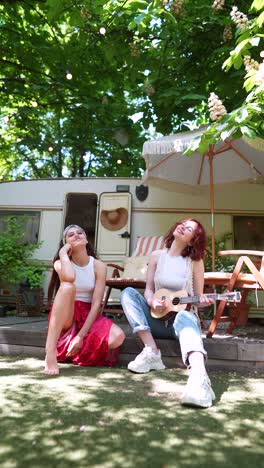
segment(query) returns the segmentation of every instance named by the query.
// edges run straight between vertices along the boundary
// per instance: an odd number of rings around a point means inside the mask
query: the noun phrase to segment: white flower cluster
[[[223,9],[224,8],[225,0],[214,0],[212,7],[215,11],[218,11]]]
[[[259,64],[256,60],[252,59],[251,58],[248,54],[247,56],[245,56],[243,61],[246,71],[248,72],[254,69],[257,70],[259,69]]]
[[[231,8],[233,9],[232,10],[230,14],[231,18],[237,26],[244,30],[247,28],[248,24],[248,18],[244,13],[240,12],[236,6],[235,6]]]
[[[148,97],[150,97],[154,95],[155,94],[155,90],[154,88],[148,80],[145,83],[145,91]]]
[[[81,17],[86,19],[90,19],[92,17],[91,13],[84,8],[82,10],[81,8],[80,15]]]
[[[131,56],[137,58],[140,56],[140,51],[136,43],[134,42],[133,42],[129,44]]]
[[[216,121],[221,119],[227,112],[225,107],[222,102],[216,94],[212,92],[209,97],[208,101],[208,105],[211,119],[212,121]]]
[[[260,64],[257,72],[255,78],[257,86],[258,85],[262,85],[260,86],[264,87],[264,60],[263,60],[261,64]],[[261,58],[263,58],[264,59],[264,52],[263,50],[260,54]]]
[[[229,25],[226,25],[223,32],[223,38],[224,42],[227,42],[231,40],[233,36],[232,29],[233,28]]]
[[[103,96],[102,100],[102,104],[104,105],[108,105],[109,101],[108,97],[106,96],[107,95]]]
[[[182,8],[185,2],[185,0],[174,0],[172,4],[171,5],[171,9],[174,10],[175,13],[178,14],[182,13]]]

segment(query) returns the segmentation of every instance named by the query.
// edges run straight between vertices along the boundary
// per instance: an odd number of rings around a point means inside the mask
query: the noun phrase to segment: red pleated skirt
[[[57,356],[58,362],[72,362],[77,365],[84,366],[106,366],[111,367],[116,364],[119,352],[119,348],[109,350],[108,347],[109,335],[112,324],[111,320],[101,315],[98,316],[85,337],[84,337],[81,352],[72,357],[66,357],[67,351],[70,343],[82,327],[91,309],[91,305],[92,304],[80,301],[75,301],[75,305],[73,325],[69,330],[63,331],[58,341],[57,348]],[[52,310],[50,312],[51,315]]]

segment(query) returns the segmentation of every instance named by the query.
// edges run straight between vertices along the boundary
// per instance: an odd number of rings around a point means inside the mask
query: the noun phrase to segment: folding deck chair
[[[207,338],[212,338],[213,335],[219,322],[230,322],[226,333],[231,333],[236,325],[240,314],[244,308],[249,308],[246,303],[246,299],[250,291],[264,290],[264,251],[246,250],[228,250],[226,251],[219,251],[217,255],[224,256],[228,255],[239,257],[235,266],[233,273],[215,272],[206,272],[204,276],[205,281],[205,285],[214,286],[223,286],[228,291],[233,291],[236,289],[241,289],[242,297],[240,303],[232,307],[232,313],[229,315],[222,315],[227,302],[220,301],[217,307],[216,313],[211,323],[207,333]],[[251,273],[243,273],[242,269],[245,265]]]
[[[146,276],[149,259],[150,254],[155,250],[160,249],[164,247],[164,241],[163,236],[148,236],[144,237],[138,237],[137,239],[135,248],[131,256],[126,259],[123,267],[116,264],[107,264],[108,267],[113,268],[112,277],[106,280],[106,284],[107,288],[102,307],[102,313],[112,313],[110,314],[119,313],[117,314],[123,313],[122,309],[109,306],[109,300],[112,289],[117,289],[121,291],[129,286],[138,289],[145,289],[146,283]]]

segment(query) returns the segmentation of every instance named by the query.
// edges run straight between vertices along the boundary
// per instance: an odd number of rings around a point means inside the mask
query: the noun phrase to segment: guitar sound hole
[[[180,299],[176,297],[176,298],[173,299],[172,302],[173,305],[178,305],[180,301]]]

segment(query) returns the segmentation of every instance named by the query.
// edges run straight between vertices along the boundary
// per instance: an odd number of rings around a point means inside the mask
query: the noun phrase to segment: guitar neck
[[[180,302],[181,304],[200,303],[200,295],[195,295],[197,296],[190,296],[182,297],[180,298]],[[213,293],[209,294],[205,294],[202,296],[205,296],[209,298],[210,299],[217,300],[221,300],[221,294]]]

